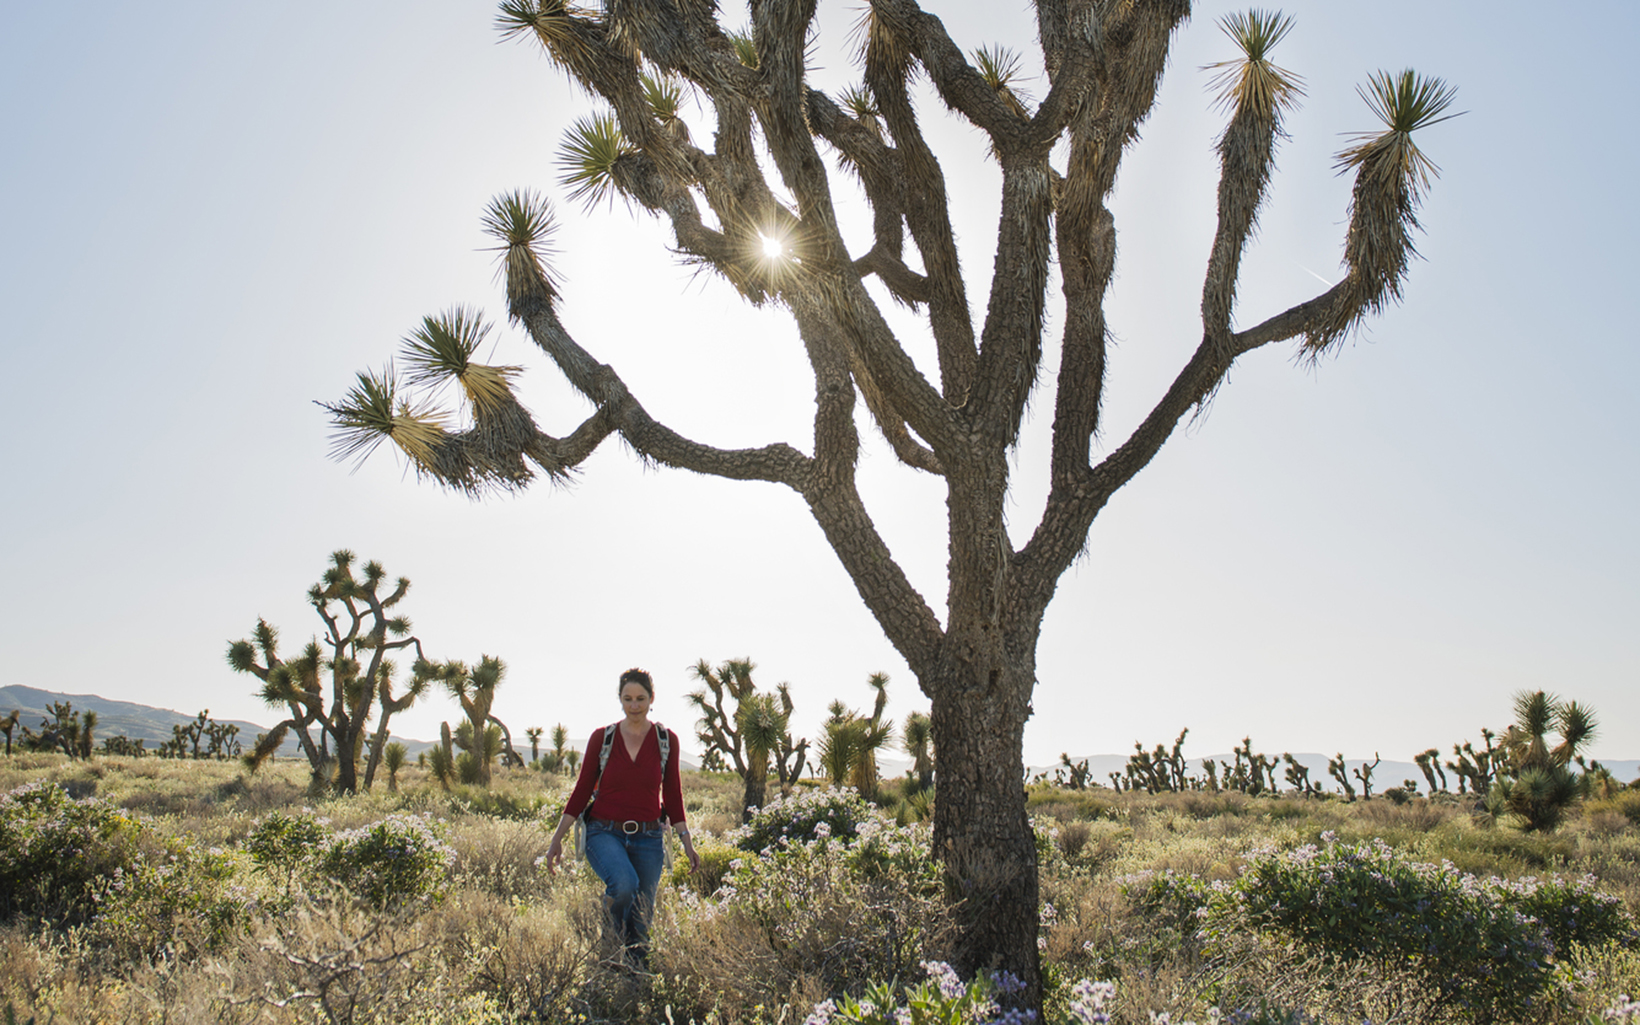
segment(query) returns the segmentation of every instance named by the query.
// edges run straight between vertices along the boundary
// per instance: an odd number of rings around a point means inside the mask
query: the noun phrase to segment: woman
[[[545,864],[555,874],[565,836],[591,801],[585,837],[586,860],[606,885],[605,904],[613,924],[617,926],[625,948],[641,968],[647,966],[648,930],[658,882],[664,866],[664,832],[669,823],[681,842],[693,872],[698,871],[700,861],[687,827],[679,771],[679,746],[673,733],[663,768],[660,739],[663,727],[647,718],[654,694],[650,674],[636,667],[620,674],[619,695],[625,716],[621,722],[597,730],[590,739],[582,763],[580,775],[549,846]],[[607,760],[602,757],[607,732],[612,731]]]

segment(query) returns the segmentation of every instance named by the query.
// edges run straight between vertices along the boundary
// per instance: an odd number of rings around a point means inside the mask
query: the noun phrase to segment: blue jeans
[[[588,863],[605,883],[608,915],[625,947],[634,952],[641,961],[646,960],[650,917],[653,911],[658,883],[664,867],[664,841],[662,828],[628,834],[622,832],[619,826],[590,821],[586,827],[585,852]]]

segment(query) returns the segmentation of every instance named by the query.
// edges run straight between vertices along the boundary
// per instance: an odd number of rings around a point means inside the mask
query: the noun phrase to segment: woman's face
[[[628,716],[640,717],[646,714],[652,702],[652,698],[648,692],[640,683],[630,682],[620,688],[620,697],[623,709]]]

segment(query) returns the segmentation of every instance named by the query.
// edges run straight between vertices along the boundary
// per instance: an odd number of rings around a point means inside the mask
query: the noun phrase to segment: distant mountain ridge
[[[173,739],[173,726],[196,722],[197,712],[190,714],[131,702],[108,699],[94,694],[67,694],[18,685],[0,687],[0,715],[9,714],[14,708],[22,712],[21,724],[38,731],[41,719],[50,719],[49,705],[66,701],[76,710],[95,711],[98,718],[94,739],[100,744],[104,738],[120,735],[145,741],[150,750],[156,744]],[[213,721],[235,725],[241,730],[237,738],[245,750],[249,750],[259,734],[267,733],[270,727],[247,721],[213,717]],[[393,739],[404,743],[411,757],[432,746],[432,742],[399,737]],[[277,753],[281,757],[300,756],[300,746],[293,736],[288,736]]]

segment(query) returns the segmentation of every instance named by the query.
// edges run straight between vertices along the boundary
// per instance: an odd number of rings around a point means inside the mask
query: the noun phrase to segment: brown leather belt
[[[591,818],[593,823],[619,831],[627,835],[633,835],[640,832],[647,832],[660,829],[664,826],[665,820],[661,818],[655,820],[645,821],[628,820],[622,821]]]

